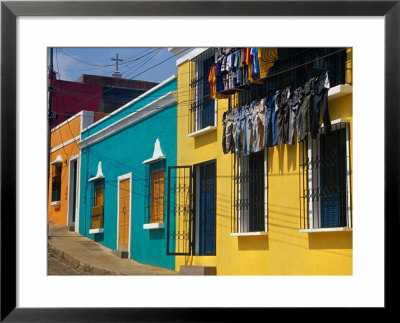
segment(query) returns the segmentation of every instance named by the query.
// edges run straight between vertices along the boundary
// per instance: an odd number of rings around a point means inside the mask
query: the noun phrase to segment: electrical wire
[[[90,97],[87,99],[75,105],[69,107],[69,109],[73,109],[75,107],[85,103],[99,96],[107,93],[113,89],[111,88],[101,93],[100,93]],[[159,66],[160,64],[164,63],[169,60],[176,57],[174,56],[176,55],[172,56],[163,61],[162,62],[151,67],[146,70],[147,71],[154,68],[155,67]],[[132,76],[134,77],[128,78],[131,80],[138,75]],[[186,51],[190,49],[191,48],[187,48],[182,51]],[[141,74],[144,72],[140,73]]]
[[[307,65],[319,60],[338,53],[345,50],[346,49],[342,49],[337,51],[307,62],[302,64],[299,64],[292,68],[287,69],[283,71],[278,72],[268,76],[266,77],[269,78],[293,70],[302,66]],[[194,101],[190,99],[186,100],[179,100],[179,96],[183,94],[187,94],[188,92],[193,91],[190,89],[186,91],[179,91],[178,89],[178,98],[177,103],[181,105],[186,104],[189,108],[189,104],[193,102]],[[127,116],[135,112],[133,111],[124,113],[122,112],[118,113],[119,116]],[[164,94],[159,94],[157,95],[151,96],[146,96],[146,98],[158,98]],[[179,117],[186,117],[190,115],[191,114],[180,114],[176,116]],[[199,98],[199,97],[196,99],[203,99],[208,98],[211,96],[209,95],[205,95]],[[253,89],[261,88],[265,86],[266,85],[256,85]],[[149,111],[154,110],[160,110],[164,108],[151,108],[153,109],[149,109]],[[216,110],[226,110],[226,108],[220,108]],[[181,87],[187,89],[188,87],[186,86]],[[71,116],[73,115],[68,115]]]

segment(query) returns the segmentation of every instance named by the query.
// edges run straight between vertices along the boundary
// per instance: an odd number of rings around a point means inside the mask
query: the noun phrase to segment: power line
[[[107,93],[113,89],[111,88],[101,93],[97,94],[77,104],[70,107],[68,108],[71,109],[82,104],[87,102],[99,96]],[[168,58],[160,63],[153,66],[146,70],[149,70],[157,66],[158,66],[163,63],[170,59],[175,58],[175,55]],[[133,78],[137,76],[138,75],[136,75],[132,77],[127,80],[132,80]],[[191,48],[187,48],[181,52],[189,50]],[[139,74],[139,75],[143,73],[143,72]]]
[[[92,63],[85,61],[70,54],[61,48],[59,48],[61,52],[62,52],[69,57],[81,63],[86,64],[88,65],[102,68],[103,67],[112,67],[116,65],[114,64],[100,64]],[[128,60],[118,65],[123,65],[140,60],[142,58],[150,54],[155,51],[162,49],[160,48],[156,48],[152,49],[152,52],[148,53],[130,60]]]
[[[291,68],[281,71],[275,73],[267,76],[267,78],[271,78],[272,77],[295,69],[308,64],[314,63],[314,62],[332,55],[334,55],[342,51],[346,50],[347,49],[342,49],[337,51],[304,63],[303,64],[299,64]],[[182,86],[181,88],[189,89],[186,91],[180,91],[178,87],[178,97],[183,94],[186,94],[191,92],[192,90],[186,86]],[[193,99],[183,100],[179,101],[179,98],[177,104],[187,104],[189,107],[189,103],[193,102]],[[127,116],[135,112],[136,111],[132,111],[130,112],[121,112],[117,114],[120,116]],[[198,95],[197,100],[202,99],[208,98],[211,96],[209,95],[205,95],[200,97]],[[160,94],[158,95],[148,96],[145,98],[159,98],[159,97],[164,94]],[[191,115],[189,114],[184,114],[186,115],[179,114],[181,115],[177,115],[177,117],[185,117]],[[254,87],[255,89],[264,87],[266,85],[259,85]],[[159,110],[163,108],[151,108],[153,109],[149,109],[149,111],[154,110]],[[220,110],[226,110],[224,109],[219,108],[221,109],[217,109],[217,111]],[[72,114],[68,116],[73,116]],[[154,67],[157,65],[153,66]]]

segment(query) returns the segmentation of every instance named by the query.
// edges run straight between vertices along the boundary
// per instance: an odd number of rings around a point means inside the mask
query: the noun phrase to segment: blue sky
[[[82,74],[87,74],[107,76],[111,76],[115,69],[115,62],[110,59],[116,57],[117,52],[120,59],[125,60],[119,63],[119,70],[122,74],[122,78],[132,79],[155,82],[161,82],[177,72],[176,61],[173,54],[168,52],[168,48],[126,48],[111,48],[77,47],[73,48],[69,47],[53,48],[53,69],[58,72],[57,79],[72,81],[76,81]]]

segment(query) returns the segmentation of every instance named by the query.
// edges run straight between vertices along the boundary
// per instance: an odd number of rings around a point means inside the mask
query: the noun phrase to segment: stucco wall
[[[89,237],[101,243],[111,249],[117,249],[118,183],[118,176],[132,172],[131,213],[131,230],[130,257],[138,262],[171,269],[175,268],[174,256],[166,256],[166,229],[144,230],[143,225],[145,221],[145,180],[148,167],[141,162],[152,157],[155,140],[159,139],[163,153],[166,157],[166,166],[176,165],[176,105],[161,110],[152,116],[132,125],[105,139],[82,150],[81,157],[81,186],[80,233]],[[99,160],[102,162],[102,168],[105,179],[104,208],[104,234],[89,234],[91,219],[91,201],[93,194],[93,182],[88,182],[88,179],[96,175]]]
[[[217,275],[352,275],[352,232],[299,233],[300,208],[299,203],[299,145],[290,146],[284,145],[268,148],[268,235],[234,237],[230,235],[231,229],[231,174],[232,160],[230,154],[224,155],[222,151],[222,114],[228,107],[228,100],[218,100],[218,121],[217,130],[194,138],[188,137],[187,121],[189,96],[189,62],[178,65],[178,92],[177,159],[178,165],[192,165],[213,159],[217,159],[216,240],[216,256],[176,256],[177,271],[183,265],[217,266]],[[352,128],[352,94],[329,102],[330,119],[346,118],[351,121],[350,132]]]

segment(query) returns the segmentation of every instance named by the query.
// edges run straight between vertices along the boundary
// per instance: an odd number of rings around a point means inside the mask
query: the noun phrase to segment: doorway
[[[77,198],[78,196],[77,191],[78,187],[77,183],[78,177],[78,158],[77,157],[70,159],[69,168],[69,179],[68,202],[68,209],[67,224],[71,231],[76,231],[75,225],[77,212],[77,205],[78,207]]]
[[[120,251],[128,252],[128,258],[130,255],[130,233],[131,211],[131,173],[118,177],[118,224],[117,249]]]

